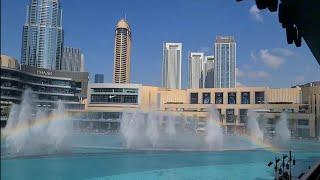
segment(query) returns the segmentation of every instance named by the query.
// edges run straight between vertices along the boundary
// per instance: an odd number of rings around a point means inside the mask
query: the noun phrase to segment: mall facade
[[[301,137],[312,138],[316,137],[318,132],[319,106],[320,86],[306,87],[283,88],[253,87],[223,88],[206,88],[181,90],[175,89],[169,89],[138,84],[93,83],[88,85],[88,97],[85,110],[81,111],[81,118],[78,118],[79,122],[78,126],[87,127],[89,132],[91,127],[97,131],[105,132],[107,127],[108,130],[114,130],[119,127],[119,120],[123,112],[128,112],[141,111],[146,113],[151,111],[164,112],[195,119],[199,121],[206,121],[209,111],[216,110],[220,116],[220,121],[225,133],[233,134],[238,133],[242,134],[246,133],[247,119],[247,115],[248,111],[252,110],[258,113],[260,125],[267,129],[266,133],[271,136],[274,134],[275,125],[279,120],[282,114],[285,113],[288,120],[288,125],[293,137]]]
[[[61,100],[65,108],[71,110],[83,110],[85,107],[85,100],[87,96],[87,90],[89,74],[86,72],[71,72],[52,70],[34,67],[35,66],[20,65],[17,60],[9,56],[1,55],[1,127],[5,126],[7,120],[9,115],[10,107],[13,104],[20,104],[24,90],[31,89],[33,93],[35,106],[42,108],[54,109],[58,100]]]

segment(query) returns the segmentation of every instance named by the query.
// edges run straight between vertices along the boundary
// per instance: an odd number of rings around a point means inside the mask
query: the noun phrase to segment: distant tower
[[[95,74],[94,83],[104,83],[104,75],[102,74]]]
[[[190,89],[201,88],[203,87],[203,83],[204,77],[203,73],[204,67],[204,53],[198,52],[191,52],[189,58],[189,87]]]
[[[205,56],[204,67],[204,88],[213,88],[214,86],[214,56]]]
[[[163,45],[163,57],[162,82],[162,86],[166,88],[177,89],[181,89],[181,70],[182,50],[182,43],[171,43],[165,42]]]
[[[61,63],[62,59],[63,47],[64,35],[62,27],[62,11],[61,6],[58,0],[30,0],[30,4],[27,8],[26,21],[23,27],[21,62],[23,64],[43,68],[57,70],[61,70]]]
[[[215,47],[215,57],[214,78],[214,87],[217,88],[234,88],[236,83],[236,73],[235,75],[236,69],[236,43],[234,37],[230,36],[218,36],[217,38],[216,36]]]
[[[68,71],[84,72],[84,56],[80,48],[64,47],[63,54],[63,56],[61,66],[61,70]]]
[[[131,46],[131,32],[130,27],[128,23],[125,19],[121,19],[117,24],[116,27],[115,36],[114,57],[114,65],[113,82],[116,83],[129,83],[130,81],[130,66]]]

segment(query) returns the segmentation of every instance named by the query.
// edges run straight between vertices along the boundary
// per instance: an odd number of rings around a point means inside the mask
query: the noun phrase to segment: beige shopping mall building
[[[246,133],[247,114],[249,110],[255,110],[259,115],[259,120],[260,126],[263,126],[267,133],[271,135],[274,133],[275,124],[279,121],[281,114],[285,112],[288,120],[288,125],[293,137],[316,137],[319,130],[318,126],[320,107],[319,109],[320,86],[287,88],[249,87],[227,88],[189,89],[183,90],[159,88],[161,87],[146,86],[139,84],[124,84],[100,83],[98,84],[89,84],[88,91],[88,97],[84,114],[88,121],[96,120],[110,124],[105,127],[111,128],[115,126],[111,123],[118,123],[116,119],[121,117],[121,113],[125,111],[134,111],[139,110],[144,112],[153,111],[165,112],[196,119],[200,121],[205,121],[209,111],[215,108],[220,115],[220,120],[223,128],[226,133]]]

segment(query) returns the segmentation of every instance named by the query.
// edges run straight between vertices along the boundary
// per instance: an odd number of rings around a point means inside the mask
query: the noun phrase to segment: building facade
[[[56,70],[61,70],[61,65],[63,50],[64,38],[64,34],[62,26],[62,12],[61,5],[59,0],[30,0],[30,4],[31,5],[27,6],[26,21],[23,27],[22,47],[21,58],[21,63],[27,65],[42,68]]]
[[[204,83],[203,87],[206,88],[213,88],[214,86],[214,56],[205,56],[204,67]]]
[[[226,88],[207,88],[189,89],[183,90],[144,86],[140,84],[134,84],[118,85],[110,83],[102,84],[90,84],[88,94],[89,99],[85,113],[97,116],[95,120],[98,124],[103,122],[100,120],[109,117],[109,120],[103,120],[108,128],[119,126],[121,117],[123,112],[131,111],[154,112],[162,112],[190,118],[200,121],[206,121],[208,114],[212,109],[216,109],[219,114],[219,119],[225,133],[233,134],[236,133],[242,134],[246,133],[248,115],[248,111],[252,110],[258,113],[258,122],[263,129],[266,136],[273,136],[275,131],[276,125],[279,121],[281,116],[285,113],[287,117],[288,125],[292,137],[314,138],[316,134],[315,114],[310,112],[310,104],[301,101],[301,88],[284,88],[276,89],[265,87],[248,87]]]
[[[275,89],[264,87],[242,87],[240,88],[211,88],[193,89],[181,90],[174,92],[173,90],[169,91],[163,90],[159,92],[160,94],[161,104],[160,111],[170,112],[178,115],[190,117],[197,119],[201,121],[205,121],[209,113],[212,109],[216,109],[220,116],[220,122],[225,132],[230,134],[237,133],[242,134],[246,132],[247,122],[248,117],[247,114],[250,109],[257,112],[259,116],[258,120],[261,128],[265,129],[264,133],[272,137],[276,125],[280,119],[282,113],[285,113],[287,117],[288,125],[292,137],[299,137],[314,138],[316,134],[315,127],[315,115],[304,109],[311,105],[301,102],[301,88],[289,88]],[[283,92],[287,92],[286,96],[283,96]]]
[[[36,107],[42,107],[51,109],[55,108],[56,101],[61,100],[65,108],[71,110],[80,110],[85,108],[85,101],[87,97],[88,76],[88,72],[71,72],[51,70],[24,65],[19,65],[16,59],[10,57],[1,55],[1,122],[3,126],[8,118],[10,108],[12,104],[20,104],[24,90],[31,89],[34,96],[34,100]]]
[[[114,65],[113,82],[116,83],[129,83],[130,81],[130,73],[131,53],[131,46],[132,36],[129,24],[128,23],[125,19],[121,19],[117,24],[116,26],[115,35],[114,58]]]
[[[63,52],[63,56],[61,66],[61,70],[65,71],[69,71],[84,72],[84,55],[81,50],[82,49],[69,47],[64,47]]]
[[[204,53],[198,52],[191,52],[189,55],[189,87],[190,89],[195,88],[202,88],[204,83]]]
[[[215,45],[215,57],[214,78],[214,87],[217,88],[234,88],[236,84],[236,43],[234,37],[224,36],[219,36],[216,38]]]
[[[302,91],[302,102],[309,105],[305,110],[310,113],[312,113],[315,117],[316,136],[319,137],[320,137],[320,85],[319,80],[318,82],[310,83],[305,85],[301,87]]]
[[[104,75],[102,74],[95,74],[94,81],[94,83],[104,83]]]
[[[182,43],[173,43],[165,42],[163,45],[163,55],[162,76],[162,87],[174,89],[181,89],[181,77],[182,73],[181,73],[182,53]]]

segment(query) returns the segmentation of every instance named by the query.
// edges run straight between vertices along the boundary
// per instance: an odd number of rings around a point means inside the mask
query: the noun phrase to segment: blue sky
[[[90,72],[92,78],[96,72],[105,74],[105,81],[112,82],[113,62],[114,32],[116,23],[125,13],[132,30],[133,39],[131,71],[131,82],[161,86],[162,41],[183,42],[183,60],[182,73],[183,87],[187,87],[188,67],[187,63],[188,51],[205,51],[207,55],[213,54],[213,43],[217,35],[234,35],[237,42],[237,81],[246,86],[260,86],[285,87],[316,80],[320,80],[320,68],[304,41],[301,48],[297,48],[292,45],[287,45],[285,33],[278,22],[276,14],[268,11],[258,11],[251,0],[238,3],[234,0],[161,0],[157,1],[143,0],[60,0],[63,8],[63,26],[65,33],[65,46],[77,47],[83,50],[85,57],[85,69]],[[25,22],[27,0],[1,0],[1,53],[20,59],[22,26]]]

